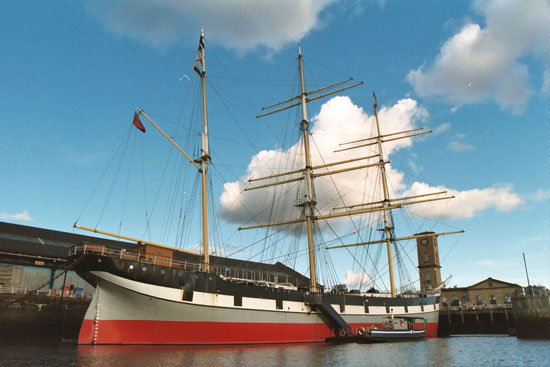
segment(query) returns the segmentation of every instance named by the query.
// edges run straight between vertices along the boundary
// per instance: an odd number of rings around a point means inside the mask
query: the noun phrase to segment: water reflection
[[[174,366],[187,365],[206,366],[210,365],[223,366],[276,366],[280,367],[287,366],[322,366],[327,364],[327,356],[334,352],[334,346],[326,344],[290,344],[286,345],[258,345],[224,346],[78,346],[77,365],[81,367],[98,367],[124,365],[129,366]]]
[[[0,367],[27,367],[31,366],[58,367],[70,366],[91,367],[126,366],[130,367],[217,366],[265,366],[284,367],[335,366],[455,366],[550,366],[550,340],[519,340],[514,337],[496,336],[467,336],[402,343],[365,345],[357,344],[333,345],[327,344],[259,345],[221,346],[86,346],[64,345],[56,347],[40,345],[1,345],[0,350]]]

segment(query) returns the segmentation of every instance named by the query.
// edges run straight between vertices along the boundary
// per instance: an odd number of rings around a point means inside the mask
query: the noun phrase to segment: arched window
[[[448,306],[448,302],[447,298],[443,297],[441,301],[443,306]]]
[[[482,297],[480,296],[476,296],[476,305],[481,305],[483,304]]]
[[[492,295],[490,297],[490,304],[497,304],[496,296]]]
[[[426,274],[426,283],[431,283],[431,275],[429,271],[427,271]]]

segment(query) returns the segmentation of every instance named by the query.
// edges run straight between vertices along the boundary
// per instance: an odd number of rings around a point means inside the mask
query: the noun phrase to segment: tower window
[[[427,271],[426,274],[426,283],[431,283],[431,275],[429,271]]]
[[[429,257],[428,252],[425,252],[424,256],[425,262],[426,263],[430,262],[429,261]]]

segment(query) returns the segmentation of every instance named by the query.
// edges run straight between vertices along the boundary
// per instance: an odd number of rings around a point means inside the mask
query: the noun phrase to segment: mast
[[[530,283],[527,267],[526,262],[525,254],[523,253],[524,266],[525,268],[527,280],[528,285],[528,289],[530,289],[531,288]]]
[[[307,117],[306,95],[303,70],[302,56],[300,47],[298,45],[298,56],[301,87],[301,94],[300,98],[302,113],[302,118],[301,127],[303,134],[305,165],[304,177],[305,179],[306,195],[304,203],[300,204],[304,207],[306,221],[309,262],[310,274],[310,289],[313,293],[317,291],[317,287],[315,261],[315,250],[313,240],[313,231],[314,211],[316,203],[314,199],[311,157],[309,146],[309,123]]]
[[[314,170],[340,164],[348,163],[359,160],[368,159],[373,157],[364,157],[338,162],[316,166],[312,166],[309,139],[309,124],[307,114],[307,103],[320,99],[363,84],[362,81],[351,85],[345,85],[350,82],[352,78],[307,92],[305,87],[302,56],[300,47],[298,47],[298,57],[301,88],[300,94],[289,99],[261,108],[269,111],[255,117],[259,118],[299,106],[302,111],[301,129],[303,134],[305,167],[302,169],[279,173],[265,177],[251,179],[249,182],[280,177],[288,175],[301,174],[301,176],[288,179],[271,182],[267,184],[248,188],[245,191],[294,182],[304,180],[306,191],[304,202],[297,204],[304,208],[304,217],[292,220],[241,227],[239,230],[286,225],[306,222],[310,275],[310,291],[318,292],[316,276],[315,255],[313,225],[316,219],[325,219],[329,216],[315,216],[315,210],[316,204],[313,183],[315,177],[357,169],[364,168],[364,165],[330,172],[314,173]],[[332,88],[342,85],[346,86],[336,89]],[[317,95],[320,91],[325,93]]]
[[[198,52],[199,52],[199,60],[201,64],[201,69],[198,73],[201,79],[203,108],[203,115],[204,131],[201,135],[202,140],[201,145],[201,157],[197,159],[197,163],[201,163],[202,195],[202,232],[203,242],[204,262],[205,270],[209,273],[209,248],[208,225],[208,212],[207,189],[207,166],[211,159],[209,154],[208,137],[208,123],[206,97],[206,82],[205,57],[204,30],[201,28],[201,33]]]
[[[383,200],[383,206],[388,210],[384,210],[384,229],[387,251],[391,292],[391,296],[396,298],[396,292],[394,278],[392,255],[392,251],[391,247],[393,235],[393,218],[390,207],[391,205],[389,194],[385,165],[382,164],[378,166],[380,170],[384,197]],[[377,102],[375,94],[373,93],[374,114],[377,130],[377,136],[376,140],[378,147],[379,159],[380,163],[384,161],[383,155],[382,138],[377,111]]]
[[[210,272],[208,225],[208,211],[207,188],[207,171],[208,165],[211,160],[209,152],[208,135],[208,120],[207,115],[206,92],[205,50],[204,35],[204,31],[202,28],[199,42],[198,53],[196,61],[201,63],[201,69],[195,62],[194,69],[201,79],[202,98],[203,108],[203,121],[204,129],[201,135],[201,156],[194,160],[182,149],[142,110],[138,108],[136,110],[136,116],[143,115],[171,144],[182,153],[189,162],[194,165],[201,174],[202,180],[202,227],[204,266],[206,272]],[[138,239],[126,236],[123,236],[92,228],[80,226],[75,223],[73,227],[110,236],[153,245],[158,246],[165,246],[152,242]],[[184,252],[193,253],[189,251],[182,251]]]

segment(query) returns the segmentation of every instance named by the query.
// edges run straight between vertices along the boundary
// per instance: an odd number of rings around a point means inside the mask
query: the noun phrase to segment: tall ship
[[[251,177],[245,191],[266,190],[292,185],[299,188],[294,207],[299,215],[266,223],[247,223],[240,231],[280,228],[279,235],[305,239],[308,275],[303,275],[287,263],[243,260],[213,254],[209,226],[212,213],[208,195],[208,169],[211,162],[206,97],[205,40],[201,30],[197,60],[194,69],[201,82],[203,127],[199,157],[194,159],[181,148],[141,109],[136,109],[133,124],[145,133],[142,117],[163,134],[185,158],[186,163],[197,171],[201,188],[201,250],[196,252],[74,224],[77,228],[130,241],[127,249],[114,249],[99,243],[83,243],[71,249],[71,268],[94,286],[96,290],[80,329],[78,344],[230,344],[320,342],[336,336],[361,335],[373,327],[381,328],[388,318],[399,317],[421,319],[418,327],[425,328],[427,337],[437,337],[440,280],[437,239],[440,235],[458,232],[424,232],[401,237],[396,236],[392,211],[410,205],[451,198],[442,192],[404,197],[391,198],[383,149],[385,143],[428,133],[418,129],[382,134],[374,93],[374,132],[370,138],[353,141],[343,141],[335,152],[368,148],[371,154],[350,159],[326,161],[320,164],[312,160],[307,103],[361,85],[351,79],[310,91],[306,90],[301,51],[298,47],[298,71],[299,95],[264,108],[261,117],[294,108],[298,108],[300,155],[297,168],[287,171],[279,170],[263,177]],[[372,246],[386,249],[387,263],[381,273],[389,278],[389,292],[383,293],[372,287],[368,290],[347,290],[345,286],[336,284],[328,287],[319,280],[319,268],[326,260],[327,253],[337,248],[368,248]],[[342,196],[331,208],[325,203],[318,203],[315,181],[352,171],[374,171],[378,180],[375,188],[379,191],[368,203],[346,203]],[[420,292],[397,286],[394,277],[394,264],[404,261],[395,252],[400,241],[414,241],[418,247],[421,287]],[[365,230],[372,234],[369,240],[346,244],[340,236],[339,244],[322,240],[322,231],[336,231],[333,227],[319,224],[355,218],[364,224],[355,231]],[[364,220],[366,215],[378,215],[378,222]],[[419,249],[429,248],[430,254]]]

